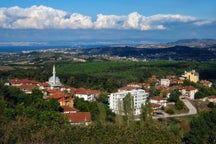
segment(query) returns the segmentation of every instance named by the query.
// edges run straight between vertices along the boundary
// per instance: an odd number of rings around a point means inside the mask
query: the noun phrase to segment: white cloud
[[[44,6],[34,6],[27,8],[21,8],[16,6],[9,8],[0,8],[0,28],[21,29],[26,29],[30,28],[39,29],[46,29],[50,28],[63,29],[94,29],[92,28],[99,29],[126,29],[149,30],[163,30],[167,28],[166,24],[178,22],[179,23],[192,23],[197,26],[213,23],[209,20],[200,20],[194,17],[189,16],[185,16],[177,14],[173,15],[174,14],[160,14],[149,16],[145,16],[140,14],[136,12],[133,12],[128,15],[119,16],[117,15],[108,15],[98,14],[96,19],[94,22],[90,16],[86,16],[78,13],[74,13],[70,14],[64,11]]]
[[[124,22],[126,17],[124,16],[108,15],[99,14],[97,15],[97,19],[94,23],[94,27],[98,29],[106,28],[115,29],[120,29],[122,27],[122,23]]]
[[[199,20],[201,21],[197,21],[193,23],[198,26],[207,25],[213,23],[213,21],[211,20]]]

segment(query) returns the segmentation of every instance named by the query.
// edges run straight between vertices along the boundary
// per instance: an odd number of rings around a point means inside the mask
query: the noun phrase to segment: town
[[[135,115],[138,121],[142,112],[142,108],[145,104],[150,103],[152,110],[152,118],[157,119],[159,118],[176,117],[191,115],[197,114],[197,103],[201,102],[216,103],[216,95],[210,95],[203,98],[199,98],[197,94],[200,90],[193,85],[198,83],[201,87],[212,88],[212,82],[205,80],[199,80],[199,73],[194,70],[183,72],[181,76],[169,75],[164,76],[164,78],[159,79],[155,76],[150,77],[147,81],[142,83],[136,82],[129,83],[122,87],[119,87],[116,92],[108,93],[106,91],[107,104],[110,110],[114,113],[118,115],[126,115],[123,107],[124,99],[128,94],[132,97],[133,115]],[[31,94],[33,89],[38,89],[42,91],[44,100],[52,99],[56,99],[59,103],[62,109],[62,113],[66,116],[71,124],[83,124],[88,125],[92,123],[91,113],[88,111],[82,112],[74,106],[74,98],[84,99],[84,101],[93,102],[97,100],[104,92],[97,90],[82,88],[76,88],[65,85],[62,84],[59,77],[57,75],[55,65],[53,65],[52,73],[53,75],[45,82],[38,82],[27,78],[23,79],[18,79],[16,78],[10,79],[4,85],[16,87],[18,88],[27,94]],[[190,84],[187,85],[182,85],[186,82]]]

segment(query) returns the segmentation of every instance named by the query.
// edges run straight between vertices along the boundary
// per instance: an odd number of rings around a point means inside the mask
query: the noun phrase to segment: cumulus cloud
[[[33,6],[28,8],[12,7],[7,9],[5,8],[0,8],[0,15],[1,13],[0,20],[0,26],[3,28],[14,28],[12,29],[21,28],[33,28],[37,29],[52,28],[57,28],[61,29],[68,28],[74,29],[81,28],[91,28],[92,26],[92,22],[91,17],[82,15],[80,14],[74,13],[70,15],[64,11],[54,9],[49,7],[43,6]]]
[[[194,22],[195,25],[199,26],[211,24],[214,22],[211,20],[202,20]]]
[[[124,16],[108,15],[99,14],[97,15],[97,19],[94,23],[94,27],[98,29],[106,28],[115,29],[120,29],[122,28],[122,24],[125,20],[126,17]]]
[[[151,16],[145,16],[140,14],[136,12],[133,12],[127,15],[120,16],[116,15],[108,15],[98,14],[95,21],[92,20],[92,17],[83,15],[78,13],[73,13],[71,14],[61,10],[50,8],[52,7],[40,6],[34,6],[26,8],[22,8],[15,6],[16,7],[4,8],[0,8],[0,28],[19,29],[27,29],[31,28],[36,29],[47,29],[51,28],[62,29],[126,29],[149,30],[162,30],[167,29],[166,24],[178,22],[181,23],[192,23],[197,26],[205,25],[212,23],[212,21],[206,20],[200,20],[194,17],[189,16],[185,16],[177,14],[173,15],[174,14],[159,14]]]

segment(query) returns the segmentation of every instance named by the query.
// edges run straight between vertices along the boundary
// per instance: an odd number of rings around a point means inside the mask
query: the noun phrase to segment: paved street
[[[170,115],[166,113],[162,113],[164,114],[162,115],[153,116],[153,119],[161,118],[174,117],[179,117],[184,116],[197,114],[197,110],[191,103],[188,99],[181,99],[187,107],[189,110],[189,112],[185,113],[178,114]]]

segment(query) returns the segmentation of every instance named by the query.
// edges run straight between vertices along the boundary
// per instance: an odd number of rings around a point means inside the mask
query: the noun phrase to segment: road
[[[191,103],[188,99],[181,99],[187,107],[189,110],[189,112],[185,113],[178,114],[170,115],[166,113],[162,113],[164,114],[162,115],[153,116],[153,119],[161,118],[174,117],[179,117],[191,115],[197,114],[197,110]]]

